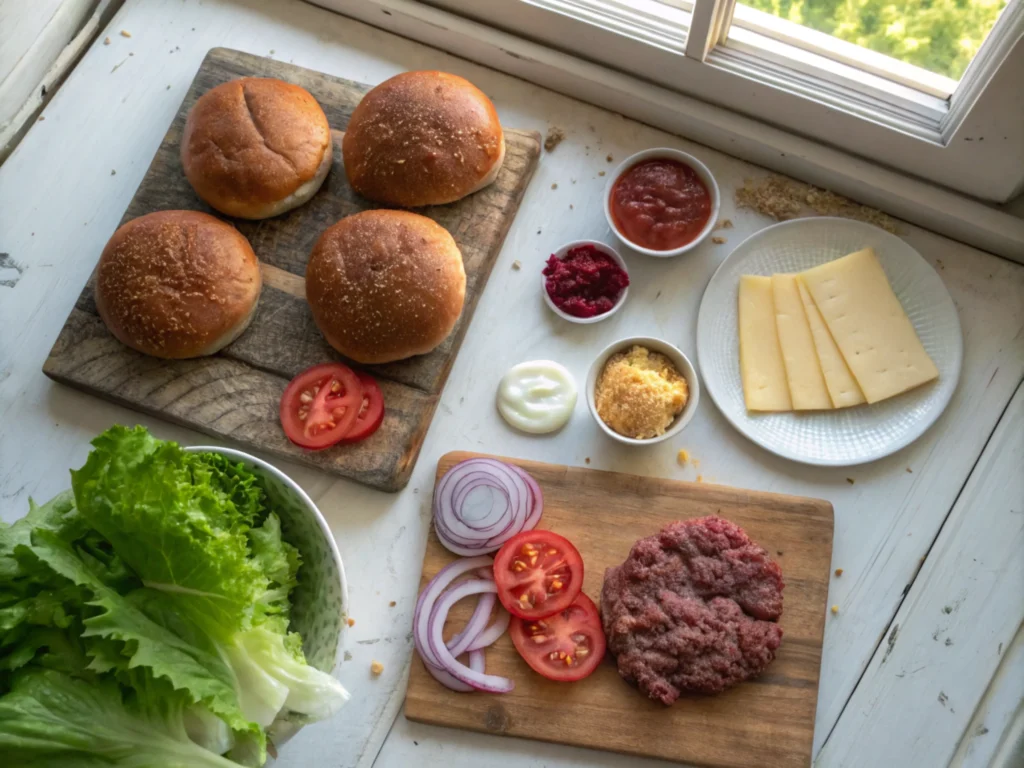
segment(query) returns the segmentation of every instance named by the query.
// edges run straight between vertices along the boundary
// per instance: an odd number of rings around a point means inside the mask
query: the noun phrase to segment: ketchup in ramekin
[[[611,218],[622,236],[635,245],[654,251],[668,251],[680,248],[694,241],[704,230],[712,213],[712,198],[707,186],[694,169],[685,163],[671,158],[652,158],[635,163],[619,176],[612,188],[609,203]]]

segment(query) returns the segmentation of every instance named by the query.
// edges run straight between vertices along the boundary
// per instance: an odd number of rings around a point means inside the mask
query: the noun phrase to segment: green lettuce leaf
[[[50,670],[32,670],[18,678],[11,692],[0,698],[0,752],[6,764],[28,768],[116,766],[122,768],[237,768],[237,764],[198,745],[188,737],[185,720],[189,707],[187,700],[166,686],[140,676],[127,694],[113,680],[87,682]]]

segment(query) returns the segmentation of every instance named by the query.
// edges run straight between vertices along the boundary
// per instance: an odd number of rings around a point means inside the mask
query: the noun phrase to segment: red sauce
[[[616,181],[612,189],[610,204],[612,219],[622,235],[636,245],[653,250],[672,250],[692,242],[702,232],[710,217],[712,204],[709,191],[694,169],[684,163],[671,159],[663,158],[643,161],[627,169]]]
[[[628,275],[615,260],[591,245],[582,245],[569,250],[564,259],[551,255],[543,272],[546,290],[553,303],[564,312],[575,317],[588,318],[603,314],[611,310],[629,283]]]

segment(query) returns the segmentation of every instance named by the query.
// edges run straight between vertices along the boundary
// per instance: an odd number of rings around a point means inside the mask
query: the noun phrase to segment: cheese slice
[[[740,277],[738,311],[739,329],[740,366],[746,406],[749,411],[787,411],[793,409],[775,323],[771,277],[745,275]]]
[[[912,324],[891,287],[872,249],[868,248],[806,271],[800,275],[867,401],[873,403],[889,398],[936,378],[939,372],[923,347]]]
[[[797,285],[815,346],[817,356],[831,401],[835,408],[843,408],[865,403],[865,398],[828,329],[803,280],[798,278]]]
[[[810,328],[798,289],[796,276],[791,274],[776,274],[771,277],[776,327],[792,403],[794,410],[812,410],[833,409],[832,403],[818,358]]]

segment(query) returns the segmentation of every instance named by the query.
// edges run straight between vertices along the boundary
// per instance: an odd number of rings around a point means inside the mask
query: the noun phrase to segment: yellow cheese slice
[[[832,403],[835,408],[843,408],[865,403],[865,398],[830,333],[820,313],[801,278],[796,280],[798,288],[813,339],[818,359]]]
[[[811,331],[800,296],[795,275],[787,274],[772,275],[772,286],[776,327],[792,403],[794,410],[813,410],[832,409],[833,406],[819,362]]]
[[[746,408],[751,411],[787,411],[792,409],[792,405],[776,329],[771,282],[771,277],[745,275],[740,277],[738,306],[740,363]]]
[[[867,401],[873,403],[889,398],[936,378],[939,372],[923,347],[912,324],[891,287],[872,249],[868,248],[806,271],[800,275]]]

